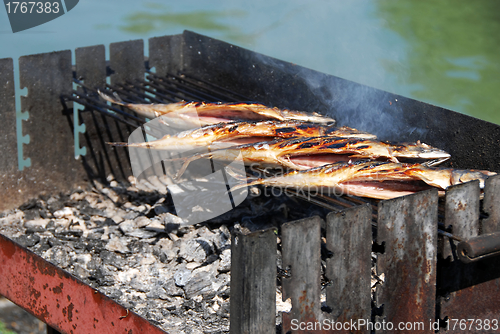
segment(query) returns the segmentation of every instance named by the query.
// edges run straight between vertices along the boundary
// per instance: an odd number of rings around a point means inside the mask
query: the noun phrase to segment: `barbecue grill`
[[[421,141],[448,151],[452,157],[448,163],[451,167],[482,169],[500,172],[500,127],[465,115],[297,66],[187,31],[180,35],[152,38],[148,41],[149,53],[145,58],[143,40],[115,43],[109,46],[110,60],[105,60],[105,46],[92,46],[69,51],[21,57],[19,61],[20,87],[27,87],[27,94],[21,97],[21,114],[16,121],[14,66],[12,59],[0,59],[0,129],[4,158],[0,163],[3,191],[0,195],[0,209],[8,210],[42,194],[64,192],[111,174],[118,180],[126,180],[132,173],[126,148],[108,146],[105,142],[126,142],[129,134],[147,121],[123,108],[109,105],[98,97],[97,88],[114,90],[126,101],[147,103],[186,100],[209,101],[254,101],[282,108],[316,111],[336,119],[338,123],[373,133],[385,141]],[[292,312],[283,315],[283,332],[299,332],[293,321],[308,324],[332,320],[340,323],[360,319],[398,323],[423,322],[427,333],[435,332],[430,325],[437,322],[440,332],[463,332],[463,328],[452,325],[454,319],[500,319],[500,306],[496,301],[500,293],[499,238],[493,233],[500,230],[500,177],[487,180],[482,201],[478,181],[450,188],[442,201],[434,190],[387,201],[369,201],[351,197],[313,199],[315,203],[334,211],[324,220],[314,217],[288,223],[281,227],[282,266],[289,272],[282,277],[284,299],[291,298]],[[132,312],[127,311],[97,291],[4,237],[0,235],[0,292],[63,333],[78,329],[93,331],[85,323],[99,323],[99,330],[114,330],[160,330]],[[232,333],[275,331],[276,236],[272,229],[248,234],[234,233],[232,237],[231,324]],[[331,252],[326,261],[325,275],[331,282],[326,288],[326,308],[320,305],[321,245],[322,228],[326,233],[324,246]],[[70,317],[53,305],[64,285],[64,293],[72,296],[80,317]],[[377,273],[385,276],[385,282],[377,288],[371,303],[370,281],[373,253],[376,257]],[[90,320],[82,315],[92,308],[102,310],[102,314]],[[155,176],[162,172],[160,166],[153,166],[146,172]],[[376,333],[395,332],[389,328],[373,328]],[[475,326],[470,332],[492,332]],[[370,332],[367,326],[351,332]],[[61,288],[47,291],[44,284]],[[15,269],[21,262],[24,274]],[[126,322],[108,319],[133,319]]]

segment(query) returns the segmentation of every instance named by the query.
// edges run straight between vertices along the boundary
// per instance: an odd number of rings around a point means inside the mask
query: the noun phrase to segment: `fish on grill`
[[[301,171],[293,171],[283,175],[266,178],[260,178],[251,182],[234,186],[231,191],[248,186],[260,185],[307,190],[332,189],[338,194],[344,194],[381,199],[388,199],[410,194],[434,187],[444,191],[450,186],[478,179],[483,189],[485,180],[496,173],[480,170],[463,170],[448,168],[433,168],[418,164],[399,163],[361,160],[363,161],[336,163]]]
[[[180,119],[187,124],[203,125],[214,124],[236,120],[262,120],[271,119],[283,121],[288,120],[294,120],[334,125],[335,120],[315,112],[294,111],[285,109],[273,108],[257,103],[225,103],[219,102],[215,103],[199,102],[179,102],[167,104],[145,104],[127,103],[120,99],[118,95],[110,96],[99,91],[100,96],[107,101],[126,107],[145,117],[154,118],[166,115],[170,118],[174,118]]]
[[[246,166],[255,163],[262,165],[281,166],[297,170],[305,170],[312,167],[325,165],[341,161],[350,161],[364,159],[383,159],[395,162],[399,162],[398,158],[425,160],[430,159],[447,159],[451,156],[444,151],[420,142],[410,143],[392,144],[371,139],[332,137],[323,136],[319,137],[292,138],[285,140],[281,139],[238,146],[195,155],[185,159],[184,163],[177,175],[182,175],[190,162],[203,158],[211,158],[216,160],[233,161],[241,155]]]
[[[344,126],[339,128],[323,124],[305,122],[301,121],[280,121],[268,120],[266,121],[240,121],[207,125],[203,127],[190,130],[183,131],[174,135],[166,135],[160,139],[141,143],[109,143],[115,146],[123,146],[156,149],[169,150],[184,149],[188,146],[207,146],[212,144],[211,149],[265,141],[266,137],[277,138],[307,137],[324,136],[331,136],[347,138],[353,137],[357,138],[376,139],[375,135]]]

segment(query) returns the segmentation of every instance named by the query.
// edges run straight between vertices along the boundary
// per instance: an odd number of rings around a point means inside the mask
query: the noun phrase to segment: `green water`
[[[288,3],[272,20],[266,12],[260,14],[261,24],[250,22],[256,14],[252,9],[230,8],[219,10],[195,10],[188,12],[176,12],[173,8],[160,4],[148,3],[140,10],[125,17],[119,29],[138,36],[145,33],[159,32],[177,26],[218,36],[227,41],[328,73],[428,102],[499,124],[500,118],[500,1],[479,1],[461,0],[433,1],[429,0],[409,1],[380,0],[369,3],[360,0],[352,2],[365,7],[360,10],[356,6],[334,2],[333,6],[324,2],[313,2],[308,6],[298,3]],[[298,30],[293,25],[301,25],[315,19],[315,29],[304,29],[303,36],[291,35]],[[357,14],[350,22],[343,22],[344,26],[332,23],[332,21],[345,21],[344,14],[351,9]],[[364,57],[354,56],[349,64],[349,58],[353,56],[348,50],[364,52]],[[282,41],[287,38],[298,42],[287,52],[282,48],[290,48],[290,44]],[[265,34],[274,35],[275,43],[269,42]],[[361,46],[349,39],[358,40],[366,44]],[[330,63],[324,59],[327,54],[332,55]],[[382,80],[369,79],[371,69],[374,77]],[[333,39],[335,46],[324,44]],[[371,31],[366,26],[367,22],[373,24]],[[361,64],[367,57],[368,66]],[[365,72],[356,74],[356,68]],[[310,46],[311,42],[321,46]],[[333,54],[337,51],[344,54]],[[272,49],[273,43],[277,49]]]
[[[500,118],[500,1],[470,1],[464,0],[432,1],[428,0],[410,1],[402,1],[380,0],[377,7],[377,15],[386,20],[386,26],[403,37],[410,46],[406,61],[410,67],[410,72],[403,76],[398,76],[398,82],[416,87],[410,94],[417,99],[429,101],[499,124]],[[389,60],[384,67],[387,71],[399,75]]]

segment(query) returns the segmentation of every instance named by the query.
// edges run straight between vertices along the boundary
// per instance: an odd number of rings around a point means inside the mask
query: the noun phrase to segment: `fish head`
[[[440,149],[418,141],[415,143],[405,143],[394,145],[392,152],[395,157],[409,158],[428,159],[438,159],[442,162],[450,158],[452,156],[445,151]]]
[[[486,179],[490,176],[496,175],[496,173],[488,171],[482,170],[455,170],[452,172],[451,181],[452,185],[464,183],[476,180],[479,180],[480,188],[483,189],[485,184]]]

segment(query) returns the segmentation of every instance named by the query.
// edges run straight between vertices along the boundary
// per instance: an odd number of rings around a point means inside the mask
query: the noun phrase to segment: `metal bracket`
[[[500,231],[495,233],[485,234],[477,237],[462,241],[457,245],[457,254],[460,260],[464,263],[469,263],[478,261],[482,259],[500,255]]]

